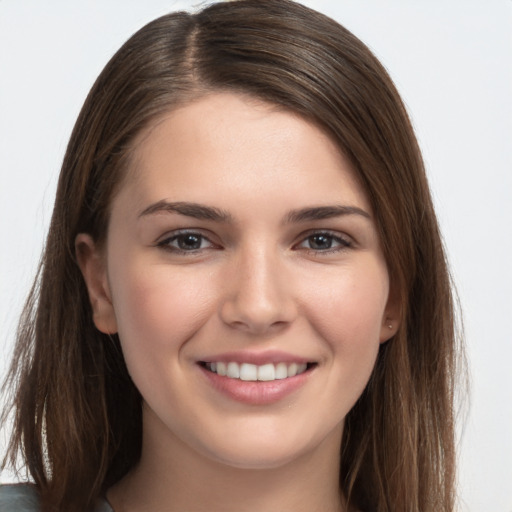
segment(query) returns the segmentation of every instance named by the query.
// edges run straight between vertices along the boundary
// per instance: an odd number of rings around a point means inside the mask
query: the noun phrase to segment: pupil
[[[310,240],[310,244],[311,248],[316,249],[327,249],[331,248],[332,242],[332,240],[330,236],[322,235],[313,235]]]
[[[178,240],[178,245],[181,249],[188,250],[199,249],[201,245],[201,241],[199,236],[193,235],[182,235]]]

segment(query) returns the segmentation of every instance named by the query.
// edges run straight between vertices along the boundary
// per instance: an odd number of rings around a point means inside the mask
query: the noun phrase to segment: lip
[[[244,381],[219,375],[207,369],[201,362],[223,362],[232,361],[240,364],[247,363],[258,365],[269,363],[276,364],[280,362],[301,364],[314,362],[313,361],[287,353],[278,351],[267,351],[263,352],[232,352],[220,354],[198,361],[197,367],[201,371],[211,388],[232,400],[250,405],[268,405],[279,402],[298,390],[307,383],[315,369],[315,365],[304,372],[298,375],[284,379],[269,381]]]

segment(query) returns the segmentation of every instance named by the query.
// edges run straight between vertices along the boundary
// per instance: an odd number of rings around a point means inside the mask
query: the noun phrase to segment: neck
[[[274,509],[283,512],[307,512],[318,510],[324,512],[339,512],[345,510],[339,488],[339,450],[341,435],[341,426],[312,452],[302,454],[293,460],[272,468],[254,469],[237,468],[212,459],[196,452],[181,441],[167,435],[165,445],[160,436],[144,435],[141,461],[134,469],[108,492],[108,499],[116,512],[173,512],[193,510],[197,512],[216,510],[227,512],[267,512]]]

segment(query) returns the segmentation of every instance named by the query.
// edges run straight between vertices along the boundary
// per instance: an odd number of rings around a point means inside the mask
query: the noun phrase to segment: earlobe
[[[381,324],[380,341],[381,344],[390,340],[398,331],[401,321],[401,314],[402,310],[401,305],[401,301],[396,291],[392,290],[389,293],[388,300]]]
[[[390,339],[397,333],[399,326],[399,322],[398,318],[392,318],[388,316],[385,316],[381,327],[380,343],[385,343]]]
[[[88,292],[93,314],[93,321],[97,329],[106,334],[113,334],[117,332],[117,325],[107,277],[106,264],[104,255],[97,247],[91,236],[87,234],[82,233],[77,235],[75,242],[75,251],[77,262],[82,273]]]

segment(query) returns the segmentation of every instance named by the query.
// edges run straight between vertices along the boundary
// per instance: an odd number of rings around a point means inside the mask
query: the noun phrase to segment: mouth
[[[210,388],[218,392],[231,400],[253,406],[271,405],[285,399],[292,394],[297,393],[309,382],[319,362],[315,361],[311,362],[299,356],[276,350],[271,350],[263,352],[235,352],[220,354],[197,361],[198,366],[206,378]]]
[[[290,363],[282,362],[258,365],[249,363],[240,363],[233,361],[202,362],[198,363],[207,371],[220,376],[242,381],[255,382],[260,381],[267,382],[288,379],[302,374],[314,368],[317,363],[298,363],[294,362]]]

